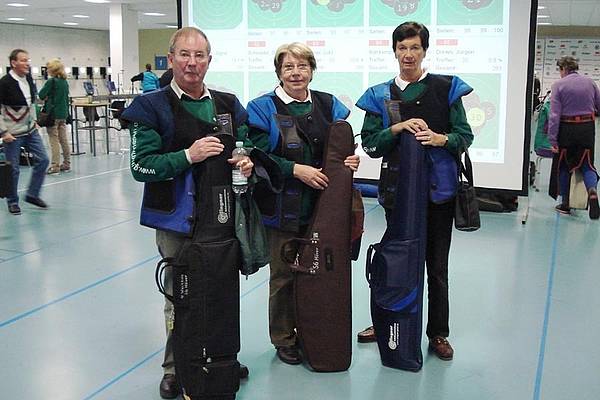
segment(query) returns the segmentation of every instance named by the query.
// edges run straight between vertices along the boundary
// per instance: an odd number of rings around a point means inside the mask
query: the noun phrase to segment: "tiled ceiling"
[[[19,23],[23,24],[68,27],[64,22],[74,22],[80,24],[72,27],[76,28],[108,30],[110,4],[95,4],[86,2],[82,0],[0,0],[0,23]],[[537,14],[547,16],[547,18],[538,18],[539,23],[549,23],[555,26],[585,26],[600,27],[600,0],[539,0],[539,5],[545,8],[539,10]],[[176,0],[111,0],[111,4],[126,4],[131,10],[139,12],[139,25],[141,29],[151,29],[164,28],[168,25],[177,25]],[[7,5],[8,3],[28,3],[29,7],[12,7]],[[151,16],[143,15],[144,12],[152,12],[166,14],[163,16]],[[8,18],[24,18],[24,21],[9,21]],[[86,15],[90,18],[76,18],[72,15]]]
[[[0,0],[0,23],[15,23],[33,25],[53,26],[69,28],[107,30],[109,29],[109,11],[111,4],[123,4],[133,11],[138,11],[139,29],[160,29],[165,28],[169,25],[177,25],[177,15],[176,0],[111,0],[110,3],[99,4],[86,2],[82,0]],[[25,7],[17,7],[9,6],[10,3],[29,4]],[[166,14],[163,16],[147,16],[142,13],[155,13]],[[7,18],[25,18],[21,21],[11,21]],[[85,15],[89,18],[82,18],[72,17],[76,15]],[[78,23],[78,25],[65,25],[64,23]]]
[[[538,23],[548,23],[555,26],[585,26],[600,27],[600,0],[539,0],[538,5],[545,8],[538,10]],[[540,18],[541,15],[549,17],[547,18]]]

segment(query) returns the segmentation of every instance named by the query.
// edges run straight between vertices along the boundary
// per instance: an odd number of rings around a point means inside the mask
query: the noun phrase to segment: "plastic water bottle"
[[[241,170],[237,165],[233,165],[232,170],[232,189],[234,193],[238,194],[245,193],[248,187],[248,183],[247,179],[243,174]],[[243,141],[236,141],[236,147],[232,153],[232,157],[236,162],[242,160],[240,159],[247,155],[247,153],[243,146]]]

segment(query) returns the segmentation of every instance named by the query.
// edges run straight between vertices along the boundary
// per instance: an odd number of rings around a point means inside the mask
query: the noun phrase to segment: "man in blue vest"
[[[152,72],[151,68],[151,64],[147,63],[145,67],[146,67],[146,71],[142,72],[139,74],[131,78],[131,82],[141,81],[142,90],[144,94],[145,93],[158,89],[160,87],[159,82],[159,78]]]
[[[204,162],[223,153],[224,145],[214,134],[229,133],[239,140],[245,139],[248,129],[246,124],[247,114],[235,95],[208,89],[203,81],[212,59],[210,44],[205,34],[197,28],[187,27],[177,31],[171,38],[168,58],[173,67],[174,78],[168,86],[143,96],[138,96],[121,116],[130,122],[131,138],[131,170],[135,180],[146,183],[141,215],[142,224],[156,229],[156,242],[160,253],[164,258],[173,257],[189,249],[192,239],[181,234],[180,228],[192,224],[192,230],[208,230],[208,226],[202,226],[201,212],[209,216],[208,210],[197,209],[192,219],[182,213],[152,212],[162,207],[170,207],[170,198],[182,203],[186,200],[176,196],[177,185],[192,176],[196,187],[200,187],[206,174]],[[164,374],[160,384],[160,396],[166,399],[176,398],[181,392],[176,376],[173,342],[174,305],[165,298],[165,319],[167,338],[163,366]],[[253,164],[246,155],[238,164],[243,174],[248,177],[252,172]],[[172,292],[172,269],[165,270],[165,291]],[[241,365],[240,378],[248,376],[248,369]],[[175,204],[172,208],[179,209],[182,204]],[[231,210],[233,204],[229,204],[224,209]],[[224,124],[225,116],[228,123]]]

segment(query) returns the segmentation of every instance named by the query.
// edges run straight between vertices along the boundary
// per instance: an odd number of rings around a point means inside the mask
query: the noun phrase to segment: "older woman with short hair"
[[[66,73],[63,63],[57,59],[51,59],[46,65],[48,73],[51,77],[45,84],[39,93],[39,97],[45,101],[47,110],[55,117],[55,124],[47,128],[51,150],[51,165],[47,172],[49,174],[54,174],[60,171],[70,171],[70,148],[66,132],[66,120],[69,114],[69,88]],[[60,151],[62,149],[63,161],[60,165]]]
[[[274,90],[249,102],[247,109],[249,116],[249,137],[256,147],[268,152],[281,168],[285,179],[284,188],[279,196],[295,196],[292,202],[289,197],[280,197],[277,204],[283,204],[274,217],[266,222],[270,243],[272,259],[270,266],[269,325],[270,338],[281,361],[290,364],[300,364],[302,360],[298,347],[296,330],[297,324],[294,307],[294,278],[289,266],[281,260],[280,251],[282,244],[288,239],[304,235],[314,210],[319,192],[328,187],[329,179],[321,170],[323,151],[329,124],[347,118],[350,112],[336,97],[328,93],[312,90],[308,88],[317,67],[315,57],[311,49],[304,44],[296,42],[282,45],[277,49],[274,59],[274,64],[279,83]],[[301,143],[297,146],[284,146],[292,134],[278,118],[292,118]],[[356,172],[359,164],[359,155],[351,155],[345,159],[344,164]]]

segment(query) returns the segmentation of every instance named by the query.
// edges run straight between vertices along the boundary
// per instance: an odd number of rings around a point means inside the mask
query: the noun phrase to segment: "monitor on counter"
[[[91,81],[86,81],[84,82],[83,83],[84,89],[86,93],[86,95],[94,95],[94,87]]]

